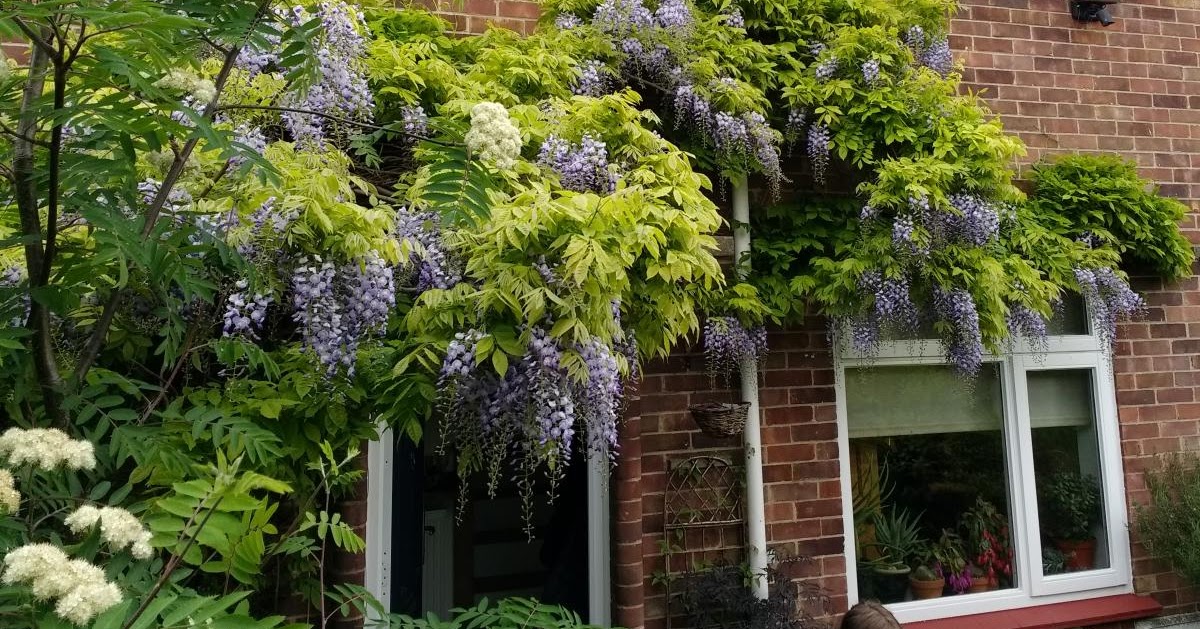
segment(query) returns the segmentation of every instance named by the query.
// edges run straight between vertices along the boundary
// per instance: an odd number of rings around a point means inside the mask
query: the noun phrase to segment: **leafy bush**
[[[1073,472],[1060,472],[1050,476],[1039,484],[1039,508],[1040,520],[1043,531],[1053,539],[1077,541],[1091,539],[1093,535],[1092,528],[1101,520],[1102,501],[1100,485],[1096,478]]]
[[[1034,166],[1031,177],[1035,188],[1030,200],[1058,231],[1071,238],[1092,238],[1099,244],[1113,247],[1122,255],[1122,263],[1132,270],[1148,271],[1165,278],[1176,279],[1191,276],[1194,253],[1190,243],[1178,228],[1187,210],[1184,204],[1174,199],[1160,195],[1153,184],[1139,176],[1135,162],[1115,155],[1068,155],[1055,158]]]
[[[1167,458],[1160,470],[1146,472],[1146,482],[1150,495],[1148,503],[1135,506],[1135,525],[1137,533],[1153,555],[1167,559],[1175,570],[1195,585],[1200,585],[1200,456],[1189,454]]]
[[[581,629],[599,629],[583,622],[577,614],[561,606],[542,604],[535,600],[514,597],[500,600],[493,605],[485,598],[473,607],[453,609],[451,618],[440,620],[430,613],[426,618],[415,618],[397,615],[382,624],[389,629]],[[380,625],[368,623],[368,627],[376,627]]]
[[[826,626],[813,617],[810,606],[823,606],[824,597],[819,587],[811,582],[794,580],[789,568],[807,560],[790,556],[768,564],[765,575],[753,575],[745,565],[724,563],[710,566],[694,566],[684,572],[672,576],[679,610],[688,618],[689,626],[749,629],[813,629]],[[749,587],[753,578],[766,579],[769,591],[767,600],[756,598]]]

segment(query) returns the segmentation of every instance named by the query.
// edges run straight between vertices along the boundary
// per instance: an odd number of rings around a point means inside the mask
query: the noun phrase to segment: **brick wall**
[[[789,555],[812,559],[796,566],[796,576],[811,578],[830,594],[829,610],[845,610],[846,588],[835,403],[833,366],[825,324],[815,316],[805,328],[771,331],[769,342],[772,350],[759,377],[768,542],[771,547]],[[700,454],[717,454],[741,464],[741,438],[715,439],[698,431],[687,409],[690,404],[733,400],[734,394],[727,389],[713,388],[704,372],[702,355],[683,352],[647,366],[640,387],[640,443],[642,536],[641,551],[644,573],[645,627],[662,628],[667,609],[663,589],[650,583],[654,573],[664,568],[660,545],[663,540],[664,491],[669,463]],[[723,532],[715,539],[702,540],[712,546],[730,547],[740,540],[740,530]]]
[[[533,31],[540,13],[539,4],[536,0],[421,0],[421,4],[437,11],[452,23],[452,31],[457,34],[481,34],[491,25],[510,29],[527,35]]]
[[[1029,148],[1030,160],[1053,152],[1116,151],[1138,159],[1144,174],[1161,183],[1165,192],[1193,202],[1200,198],[1200,36],[1200,5],[1194,0],[1141,0],[1113,6],[1116,22],[1109,27],[1075,22],[1067,12],[1067,0],[967,0],[952,25],[951,46],[967,66],[963,77],[971,88],[984,89],[993,109],[1002,115],[1006,128],[1020,135]]]

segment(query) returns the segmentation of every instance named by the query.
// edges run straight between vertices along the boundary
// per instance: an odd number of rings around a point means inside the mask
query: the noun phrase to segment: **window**
[[[1130,562],[1116,408],[1108,356],[1089,332],[1082,306],[1066,307],[1051,324],[1052,335],[1046,352],[1018,344],[1008,353],[988,358],[975,381],[964,381],[943,364],[938,342],[907,339],[886,343],[879,357],[868,362],[845,356],[838,362],[839,414],[851,602],[874,597],[886,603],[902,623],[1131,592]]]

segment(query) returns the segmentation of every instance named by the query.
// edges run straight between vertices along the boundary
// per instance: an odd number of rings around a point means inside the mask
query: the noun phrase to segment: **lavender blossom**
[[[942,37],[937,39],[929,45],[929,47],[922,52],[919,58],[921,64],[943,76],[949,75],[953,68],[953,58],[950,47],[946,38]]]
[[[1126,281],[1120,277],[1109,266],[1093,269],[1078,268],[1073,271],[1081,293],[1086,300],[1093,319],[1093,326],[1097,334],[1105,345],[1110,346],[1116,341],[1117,323],[1119,319],[1135,316],[1145,308],[1145,303],[1141,296],[1132,290]]]

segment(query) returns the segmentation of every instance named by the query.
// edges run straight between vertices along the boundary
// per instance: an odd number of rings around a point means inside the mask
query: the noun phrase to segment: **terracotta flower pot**
[[[910,576],[909,581],[914,598],[919,600],[935,598],[942,596],[945,585],[944,579],[922,580],[915,579],[915,576]]]
[[[984,576],[976,577],[972,576],[972,581],[967,591],[969,593],[980,593],[998,589],[998,583],[997,579],[983,575]]]
[[[1072,540],[1055,540],[1055,544],[1058,549],[1065,557],[1065,566],[1069,571],[1089,570],[1094,567],[1095,555],[1095,539],[1078,541]]]

